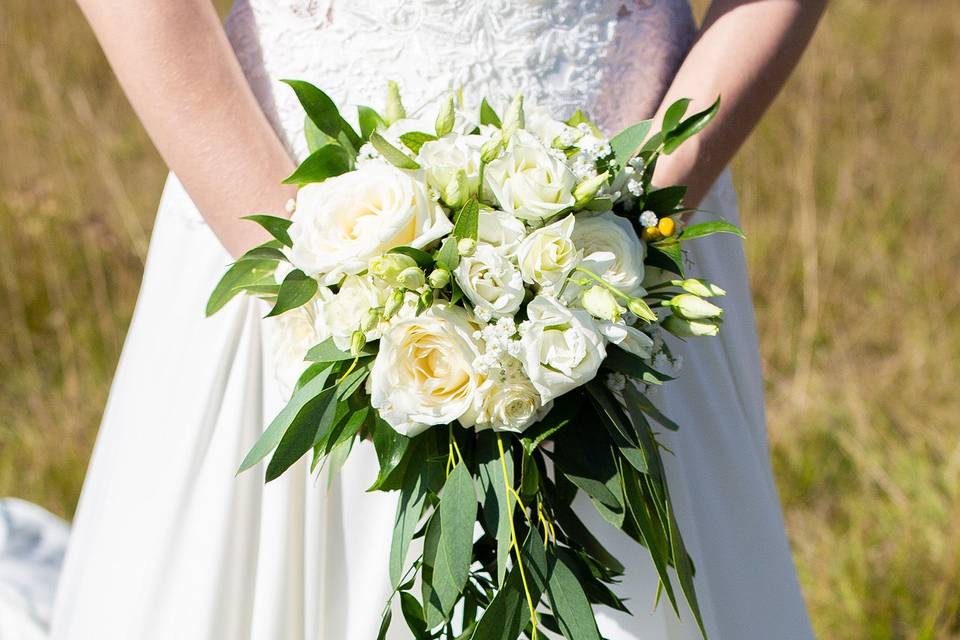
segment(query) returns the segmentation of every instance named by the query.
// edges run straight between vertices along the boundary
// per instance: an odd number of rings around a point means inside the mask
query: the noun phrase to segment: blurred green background
[[[960,638],[960,287],[953,269],[960,265],[960,8],[956,0],[835,0],[799,69],[735,163],[765,365],[773,461],[797,565],[815,626],[821,638]],[[69,518],[75,505],[110,380],[136,296],[151,225],[165,170],[121,93],[80,13],[68,0],[4,0],[0,6],[0,450],[0,496],[15,494]]]

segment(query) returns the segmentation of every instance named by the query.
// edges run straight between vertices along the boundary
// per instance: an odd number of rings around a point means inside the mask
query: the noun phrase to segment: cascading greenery
[[[431,428],[410,438],[399,434],[371,407],[365,386],[377,353],[376,342],[358,343],[343,351],[329,338],[309,350],[301,376],[288,402],[239,466],[245,472],[269,457],[264,476],[269,483],[306,455],[312,455],[312,470],[344,460],[357,440],[371,440],[381,467],[370,489],[398,493],[388,572],[394,591],[383,611],[380,639],[391,625],[394,599],[415,639],[513,640],[525,634],[533,639],[553,632],[571,640],[600,640],[593,606],[628,611],[615,589],[624,564],[608,552],[571,505],[582,491],[602,518],[646,548],[660,578],[659,591],[676,611],[682,596],[703,631],[694,585],[694,567],[679,530],[662,461],[658,430],[679,428],[657,409],[643,390],[673,379],[640,357],[610,344],[597,377],[557,399],[547,415],[521,433],[467,429],[455,424]],[[671,153],[705,126],[716,113],[720,103],[685,118],[689,100],[679,100],[666,111],[661,130],[651,136],[652,121],[637,123],[609,140],[612,153],[601,173],[609,182],[634,159],[643,191],[628,207],[594,191],[581,203],[585,210],[610,210],[630,220],[647,242],[646,264],[672,273],[629,309],[656,321],[655,308],[676,308],[678,295],[722,296],[720,288],[685,276],[683,243],[719,232],[740,233],[722,219],[682,227],[684,186],[653,187],[652,180],[659,156]],[[436,133],[408,132],[399,137],[403,150],[381,135],[388,121],[398,118],[399,99],[391,100],[385,117],[369,107],[358,108],[359,134],[342,116],[329,96],[306,82],[288,80],[306,112],[305,135],[311,152],[286,182],[301,185],[319,182],[355,169],[359,150],[369,142],[385,160],[402,169],[416,170],[419,147],[445,133],[439,120]],[[229,268],[210,298],[206,313],[213,314],[242,291],[271,302],[270,317],[304,306],[318,294],[318,281],[294,268],[278,283],[274,275],[292,245],[288,219],[265,215],[249,216],[274,238],[246,253]],[[426,272],[454,270],[459,259],[458,242],[476,239],[479,204],[475,197],[458,209],[452,234],[435,248],[394,247]],[[462,305],[462,293],[453,279],[419,291],[418,313],[439,297]],[[652,212],[669,223],[657,234],[641,226],[640,212]],[[480,109],[480,125],[502,127],[500,118],[485,100]],[[615,391],[602,381],[613,373],[634,381]],[[594,126],[578,111],[566,124]],[[697,335],[696,323],[687,323],[673,332]],[[713,318],[703,333],[713,333],[720,320]],[[585,270],[583,277],[604,284],[602,278]]]

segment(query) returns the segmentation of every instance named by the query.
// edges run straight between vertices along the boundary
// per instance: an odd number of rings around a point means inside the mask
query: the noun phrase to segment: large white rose
[[[517,267],[497,249],[489,245],[478,245],[473,255],[461,258],[457,267],[454,271],[454,275],[464,294],[474,306],[479,316],[492,317],[513,316],[520,306],[524,297],[523,279]]]
[[[517,251],[517,260],[524,281],[539,286],[543,293],[552,294],[560,288],[564,280],[580,260],[580,255],[572,239],[575,225],[575,218],[572,214],[559,221],[535,231],[524,239]]]
[[[350,275],[345,278],[338,292],[334,295],[329,289],[321,288],[317,303],[317,325],[320,332],[327,337],[332,337],[338,349],[345,351],[350,349],[352,336],[364,323],[371,309],[384,306],[388,291],[370,278],[365,276]],[[375,327],[366,333],[367,340],[374,340],[380,338],[380,327]]]
[[[356,274],[366,269],[368,260],[394,247],[404,245],[421,248],[449,233],[453,225],[438,204],[431,199],[424,185],[396,167],[378,163],[372,163],[323,182],[304,186],[298,192],[296,208],[289,231],[293,244],[290,254],[290,261],[307,274],[320,277],[321,284],[330,285],[339,281],[344,274]]]
[[[628,220],[611,212],[606,212],[595,215],[578,214],[575,228],[572,235],[573,242],[583,255],[584,266],[599,270],[598,274],[610,284],[631,296],[641,295],[643,290],[645,247]]]
[[[508,147],[501,157],[490,163],[485,170],[485,185],[494,195],[501,208],[519,218],[526,220],[541,221],[573,206],[575,202],[572,193],[577,181],[565,162],[546,147],[530,132],[519,130],[514,134]]]
[[[569,309],[555,299],[547,296],[537,296],[527,306],[529,322],[523,326],[521,339],[524,370],[545,403],[591,380],[596,374],[606,355],[603,336],[597,331],[593,318],[583,309]]]
[[[477,400],[477,391],[485,379],[475,371],[473,364],[480,352],[471,337],[474,330],[463,309],[449,306],[436,305],[418,316],[395,323],[382,336],[368,382],[371,404],[385,421],[400,433],[412,437],[432,425],[449,423],[459,419],[466,426],[473,426],[467,414]]]
[[[497,210],[482,209],[478,217],[478,234],[477,239],[479,243],[485,243],[498,248],[507,256],[513,256],[526,234],[526,230],[522,222],[509,213]]]

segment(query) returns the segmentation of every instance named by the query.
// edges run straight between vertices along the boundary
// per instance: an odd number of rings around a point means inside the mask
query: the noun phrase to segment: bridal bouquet
[[[662,335],[711,336],[719,332],[723,311],[707,299],[724,294],[722,288],[686,275],[683,243],[718,232],[740,233],[726,221],[682,224],[684,186],[655,187],[650,183],[659,155],[670,153],[709,122],[719,105],[685,118],[688,101],[680,100],[666,112],[661,131],[651,135],[651,121],[640,122],[608,139],[579,111],[563,122],[517,98],[500,117],[484,99],[477,114],[464,111],[461,96],[447,96],[427,116],[407,117],[395,84],[390,84],[384,113],[360,106],[357,132],[323,91],[305,82],[289,81],[306,112],[305,133],[311,154],[286,181],[300,186],[290,218],[250,215],[275,238],[245,254],[231,266],[210,298],[207,313],[214,313],[240,291],[268,300],[282,327],[280,350],[295,354],[299,375],[289,400],[241,464],[244,471],[270,455],[265,480],[273,480],[308,453],[314,466],[344,460],[357,440],[373,441],[381,468],[370,490],[399,491],[388,569],[394,595],[414,638],[514,639],[525,633],[534,639],[546,629],[572,640],[599,640],[592,604],[628,610],[613,588],[624,569],[570,506],[581,490],[604,519],[647,548],[660,578],[660,591],[675,609],[681,594],[701,626],[691,563],[675,519],[656,430],[678,427],[649,400],[647,390],[671,380],[673,358]],[[386,603],[380,637],[390,628],[392,607]]]

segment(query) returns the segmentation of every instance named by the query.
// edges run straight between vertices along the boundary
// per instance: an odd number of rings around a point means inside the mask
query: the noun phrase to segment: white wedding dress
[[[140,294],[85,483],[58,592],[51,634],[56,640],[373,640],[388,593],[387,569],[395,494],[364,493],[376,474],[376,459],[369,444],[357,445],[339,476],[311,477],[302,463],[278,480],[264,486],[262,467],[235,477],[237,464],[282,403],[267,343],[271,326],[260,303],[240,297],[211,319],[204,319],[205,300],[230,260],[173,175],[163,192]],[[238,0],[227,21],[227,32],[261,105],[293,153],[303,157],[302,111],[281,77],[311,80],[341,104],[381,106],[386,79],[399,81],[409,111],[453,87],[502,105],[516,92],[563,115],[583,104],[608,131],[651,114],[696,33],[690,9],[682,0]],[[723,335],[677,347],[686,360],[679,379],[665,387],[659,403],[683,428],[666,438],[668,472],[681,527],[697,567],[696,583],[709,636],[716,640],[803,640],[812,637],[792,563],[768,459],[760,366],[741,242],[724,235],[693,245],[695,268],[728,289]],[[646,551],[592,515],[592,528],[629,568],[618,592],[628,597],[634,617],[600,609],[600,629],[609,640],[697,639],[698,635],[687,610],[679,621],[667,605],[653,610],[656,582]],[[737,221],[736,203],[729,176],[723,176],[702,206]],[[410,637],[400,616],[395,616],[390,638]]]

